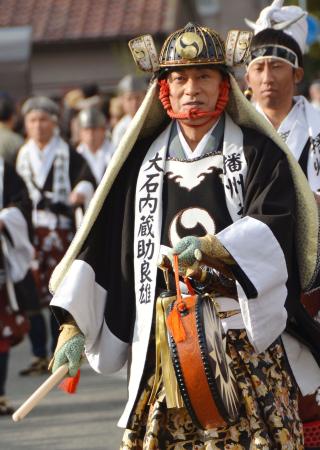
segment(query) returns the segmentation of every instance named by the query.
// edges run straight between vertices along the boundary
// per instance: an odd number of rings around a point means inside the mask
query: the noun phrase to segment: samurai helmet
[[[159,64],[160,68],[174,67],[179,66],[210,65],[220,65],[224,66],[226,64],[225,53],[225,46],[223,41],[215,31],[209,28],[196,25],[192,23],[188,23],[185,27],[174,32],[166,39],[162,48],[159,59]]]
[[[129,41],[129,48],[138,67],[145,72],[152,72],[160,77],[171,68],[182,66],[211,65],[215,65],[220,70],[225,71],[227,67],[232,67],[243,64],[248,56],[252,32],[236,30],[230,30],[225,43],[218,34],[212,29],[196,25],[192,23],[188,23],[185,27],[174,32],[168,37],[164,43],[159,57],[156,49],[154,43],[152,36],[148,34],[140,36]]]
[[[82,110],[81,111],[78,116],[78,117],[80,128],[104,128],[106,125],[106,119],[103,113],[98,108],[92,107],[90,108],[86,108]]]

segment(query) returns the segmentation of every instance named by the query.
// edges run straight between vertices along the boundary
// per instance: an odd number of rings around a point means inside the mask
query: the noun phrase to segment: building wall
[[[33,94],[60,95],[70,89],[86,83],[97,82],[104,92],[113,92],[120,78],[128,73],[139,73],[135,66],[126,41],[104,41],[83,43],[79,42],[44,45],[34,45],[31,61],[31,88]],[[168,32],[184,25],[189,21],[194,21],[214,28],[225,38],[227,31],[232,28],[245,29],[244,16],[255,21],[261,9],[270,1],[264,0],[194,0],[194,10],[191,6],[191,0],[171,0],[171,11],[165,21]],[[200,2],[209,5],[209,9],[214,3],[216,12],[210,15],[206,10],[199,8]],[[163,37],[159,39],[158,48],[162,45]]]
[[[101,41],[94,42],[86,42],[64,43],[53,45],[34,45],[31,61],[31,82],[33,94],[60,95],[69,89],[93,82],[98,83],[102,91],[109,92],[114,91],[119,80],[128,73],[141,73],[136,67],[129,50],[127,40],[113,41]],[[170,0],[170,6],[164,19],[163,28],[167,34],[191,20],[197,20],[197,15],[194,6],[194,0]],[[159,50],[164,39],[163,35],[156,43]]]
[[[271,0],[195,0],[195,3],[198,7],[198,12],[201,16],[202,23],[205,25],[213,28],[219,32],[223,38],[226,38],[227,32],[231,29],[248,29],[243,19],[246,17],[252,20],[256,20],[260,12],[263,8],[271,3]],[[210,7],[216,9],[216,13],[210,15]],[[201,10],[204,13],[201,15]]]
[[[136,70],[126,42],[100,42],[96,43],[81,43],[67,44],[55,46],[34,46],[31,62],[31,72],[32,94],[40,94],[59,95],[72,88],[77,87],[83,84],[95,82],[99,84],[105,91],[112,91],[115,87],[118,81],[124,74],[132,72]]]

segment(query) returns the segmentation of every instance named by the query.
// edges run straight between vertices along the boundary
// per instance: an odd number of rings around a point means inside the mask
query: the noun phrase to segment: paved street
[[[55,388],[22,422],[14,423],[11,418],[0,418],[0,450],[118,450],[122,432],[116,425],[118,419],[124,406],[126,395],[126,386],[124,373],[105,377],[94,373],[87,365],[82,368],[82,373],[78,391],[75,395],[68,395]],[[24,368],[29,361],[29,342],[25,342],[12,350],[7,391],[8,396],[16,408],[45,380],[45,376],[22,378],[17,375],[18,370]]]

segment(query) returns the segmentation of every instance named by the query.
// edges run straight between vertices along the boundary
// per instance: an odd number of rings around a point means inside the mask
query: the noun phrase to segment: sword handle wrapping
[[[212,257],[207,255],[199,249],[194,250],[194,256],[196,260],[200,263],[217,270],[229,278],[234,279],[234,276],[228,265],[224,263],[221,259]]]

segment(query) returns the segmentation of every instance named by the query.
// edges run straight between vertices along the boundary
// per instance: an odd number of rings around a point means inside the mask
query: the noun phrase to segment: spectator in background
[[[86,160],[96,180],[96,183],[99,184],[114,152],[114,148],[112,143],[106,134],[107,121],[103,113],[98,108],[91,108],[83,109],[78,116],[80,141],[77,150]]]
[[[96,107],[101,107],[101,104],[102,100],[100,94],[98,85],[94,83],[90,84],[86,84],[81,87],[81,89],[84,98],[78,102],[77,107],[79,110],[95,106]]]
[[[85,98],[81,89],[72,89],[65,94],[62,101],[63,104],[61,117],[60,121],[61,125],[61,133],[64,139],[65,139],[73,145],[77,145],[78,141],[78,126],[76,118],[79,110],[78,105],[79,102]]]
[[[128,75],[121,79],[118,85],[118,94],[122,101],[122,105],[124,113],[124,115],[115,126],[112,133],[112,143],[116,149],[122,137],[129,125],[133,117],[141,104],[146,92],[147,88],[147,83],[145,78],[140,76],[140,77],[133,75]]]
[[[303,55],[306,49],[307,23],[303,10],[295,6],[281,8],[272,5],[264,9],[260,16],[265,18],[266,13],[272,23],[288,24],[284,29],[275,29],[258,18],[256,25],[260,31],[256,33],[251,42],[250,57],[248,62],[246,78],[248,86],[252,89],[254,105],[258,112],[274,127],[285,142],[300,165],[307,178],[318,203],[320,205],[320,179],[319,160],[320,117],[319,112],[301,95],[296,95],[297,88],[304,78]]]
[[[120,121],[124,114],[124,112],[121,98],[119,97],[114,97],[110,99],[109,113],[110,119],[110,126],[111,132],[116,125],[119,121]]]
[[[23,145],[23,140],[21,136],[13,131],[14,124],[15,108],[14,104],[11,98],[7,94],[2,94],[0,97],[0,156],[3,157],[6,162],[14,165],[19,148]]]
[[[309,93],[310,101],[313,106],[319,110],[320,110],[320,79],[315,79],[317,80],[312,81],[309,88]]]
[[[51,298],[48,288],[49,280],[51,273],[64,254],[72,239],[75,231],[74,220],[74,208],[88,204],[94,191],[95,181],[85,161],[78,153],[71,149],[63,139],[59,136],[57,126],[59,109],[55,102],[45,97],[35,97],[27,100],[22,107],[28,141],[20,150],[17,159],[17,171],[24,180],[28,189],[30,197],[33,203],[32,220],[35,230],[35,239],[36,259],[34,263],[34,274],[36,279],[40,300],[43,306],[47,306]],[[24,375],[31,375],[43,372],[43,367],[47,365],[46,355],[32,361],[30,366],[19,374]],[[55,320],[51,317],[52,348],[55,347],[58,330]]]
[[[99,88],[97,84],[95,83],[87,83],[81,87],[82,93],[83,91],[84,98],[86,98],[86,99],[94,97],[99,96]]]

